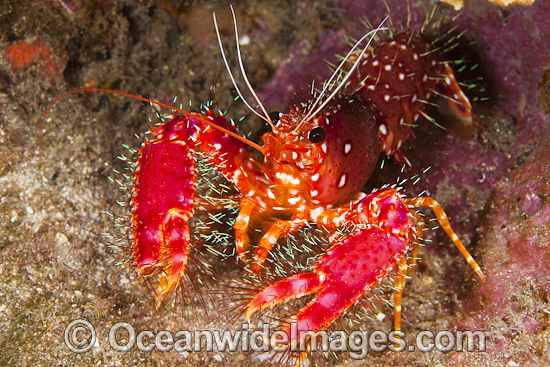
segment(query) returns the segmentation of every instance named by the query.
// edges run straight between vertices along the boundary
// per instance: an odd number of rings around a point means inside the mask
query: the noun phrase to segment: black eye
[[[326,137],[326,132],[324,128],[319,126],[316,127],[309,131],[308,138],[311,142],[316,144],[324,141]]]
[[[269,116],[272,122],[276,125],[278,122],[282,113],[277,111],[273,111],[269,113]]]

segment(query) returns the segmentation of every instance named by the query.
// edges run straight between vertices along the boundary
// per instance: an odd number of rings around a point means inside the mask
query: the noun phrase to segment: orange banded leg
[[[163,238],[163,251],[165,260],[163,264],[158,287],[156,294],[156,307],[159,307],[166,297],[179,282],[186,269],[189,253],[189,247],[190,237],[188,225],[188,221],[191,216],[191,212],[174,209],[169,210],[167,218],[162,228]]]
[[[429,197],[418,197],[416,198],[402,198],[403,202],[411,208],[428,207],[432,209],[440,225],[450,238],[469,264],[483,282],[486,279],[480,267],[451,228],[448,218],[446,214],[438,202]]]
[[[408,267],[407,271],[410,272],[414,271],[414,270],[416,267],[416,262],[418,257],[419,245],[418,243],[414,243],[410,252],[410,255],[408,263]]]
[[[240,205],[240,211],[237,217],[234,225],[236,250],[238,255],[242,258],[244,258],[245,253],[248,249],[249,245],[249,237],[247,233],[249,225],[250,217],[253,210],[256,205],[251,199],[245,197],[241,200]]]
[[[405,286],[408,266],[406,257],[404,257],[398,262],[397,278],[395,283],[394,294],[394,331],[400,331],[402,306],[401,305],[402,294]]]
[[[298,212],[290,221],[282,220],[277,220],[262,238],[257,248],[254,258],[254,262],[252,266],[253,272],[257,274],[261,271],[264,262],[273,247],[283,235],[288,235],[293,233],[306,225],[307,221],[303,220]]]
[[[419,248],[419,244],[418,240],[424,237],[423,236],[425,225],[424,221],[422,217],[419,213],[415,212],[409,212],[416,218],[415,229],[416,231],[414,241],[412,245],[412,248],[409,254],[408,268],[407,271],[412,273],[416,267],[416,263],[418,256]]]
[[[412,271],[413,271],[416,266],[416,260],[418,253],[419,247],[418,242],[414,242],[411,249],[410,253],[410,257],[408,263],[406,258],[402,258],[398,264],[397,277],[394,289],[394,330],[400,331],[401,317],[402,309],[401,302],[402,298],[402,294],[404,290],[407,278],[407,274]]]

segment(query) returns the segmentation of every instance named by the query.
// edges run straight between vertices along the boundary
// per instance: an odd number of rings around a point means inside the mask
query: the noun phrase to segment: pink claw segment
[[[286,278],[271,285],[264,289],[253,298],[246,307],[246,317],[249,323],[252,315],[257,311],[272,307],[278,304],[283,303],[291,299],[300,297],[312,293],[316,292],[320,284],[320,280],[317,274],[311,273],[302,273]]]
[[[157,293],[157,303],[161,302],[179,282],[185,271],[189,254],[189,250],[190,236],[187,222],[191,216],[188,211],[183,213],[171,213],[169,221],[164,225],[163,232],[165,237],[164,242],[167,246],[165,256],[167,260],[165,265],[164,272],[161,277]]]
[[[343,314],[365,293],[378,283],[380,279],[394,267],[398,259],[404,255],[408,248],[408,244],[400,238],[390,235],[373,226],[369,226],[363,230],[349,236],[342,242],[334,245],[332,249],[322,256],[313,272],[325,274],[320,293],[292,319],[298,323],[298,331],[320,330],[326,328],[336,319]]]

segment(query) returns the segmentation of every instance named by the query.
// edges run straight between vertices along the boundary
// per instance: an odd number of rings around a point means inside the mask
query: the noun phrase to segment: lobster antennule
[[[188,112],[173,106],[161,102],[146,98],[123,92],[108,89],[93,87],[82,87],[84,88],[79,88],[63,93],[51,102],[46,109],[40,121],[39,128],[38,144],[39,146],[39,154],[42,155],[42,132],[46,117],[56,103],[69,95],[81,92],[101,92],[118,95],[154,104],[178,112],[185,116],[194,118],[207,125],[219,130],[248,145],[257,150],[265,156],[265,149],[261,146],[245,138],[214,123],[200,114]]]

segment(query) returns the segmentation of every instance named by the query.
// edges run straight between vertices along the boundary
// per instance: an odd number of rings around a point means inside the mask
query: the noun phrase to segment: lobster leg
[[[401,310],[402,312],[401,301],[402,293],[403,293],[406,281],[406,277],[408,268],[407,262],[405,256],[398,262],[397,278],[395,283],[394,294],[394,330],[400,330],[401,318]]]
[[[415,212],[409,212],[414,216],[416,220],[415,231],[416,229],[416,238],[412,246],[408,263],[408,272],[413,272],[416,267],[416,263],[418,256],[419,246],[418,239],[423,238],[424,227],[425,227],[424,221],[420,214]]]
[[[306,225],[307,223],[303,218],[302,214],[298,211],[291,220],[287,221],[283,220],[277,220],[270,228],[261,240],[254,256],[254,262],[252,266],[253,272],[257,274],[261,271],[264,262],[272,248],[278,241],[281,236],[291,234],[295,232]]]
[[[432,209],[439,223],[443,229],[451,239],[457,248],[465,258],[467,262],[477,274],[481,280],[485,280],[485,276],[480,267],[462,243],[451,227],[448,218],[446,214],[438,202],[429,197],[418,197],[416,198],[403,198],[403,202],[411,208],[428,207]]]
[[[234,226],[235,236],[236,250],[239,255],[242,259],[244,257],[244,253],[248,250],[249,244],[249,237],[247,233],[249,225],[250,217],[253,210],[256,205],[255,202],[250,199],[245,197],[241,200],[240,205],[240,210],[235,222]]]

